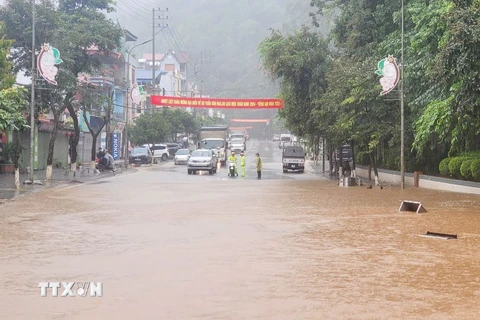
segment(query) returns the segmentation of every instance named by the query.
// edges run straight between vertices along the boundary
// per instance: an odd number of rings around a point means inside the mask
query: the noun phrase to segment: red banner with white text
[[[171,106],[193,108],[218,108],[241,109],[279,109],[284,107],[284,103],[282,99],[235,99],[213,98],[195,98],[185,97],[159,96],[154,95],[150,96],[150,105],[173,107]]]

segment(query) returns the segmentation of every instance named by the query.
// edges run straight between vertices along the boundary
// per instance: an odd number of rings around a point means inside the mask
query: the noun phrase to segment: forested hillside
[[[270,34],[269,28],[277,29],[284,32],[290,32],[301,27],[302,24],[312,24],[308,15],[311,10],[309,0],[181,0],[167,2],[158,2],[143,0],[135,3],[119,0],[117,4],[118,11],[112,14],[122,25],[139,37],[137,44],[152,38],[152,9],[154,4],[163,8],[168,7],[169,14],[162,14],[168,17],[169,28],[161,32],[156,38],[157,43],[156,48],[157,52],[163,52],[170,48],[179,51],[189,51],[192,61],[190,74],[200,70],[200,53],[204,50],[203,77],[199,72],[190,78],[198,83],[204,78],[203,93],[219,97],[274,97],[278,90],[263,72],[257,49],[260,42]],[[152,48],[151,43],[138,48],[135,52],[139,55],[144,52],[151,52]],[[258,116],[265,112],[257,111]]]

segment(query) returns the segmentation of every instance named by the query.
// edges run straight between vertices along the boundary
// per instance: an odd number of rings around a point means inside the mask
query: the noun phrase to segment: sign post
[[[400,166],[401,176],[401,189],[405,189],[405,175],[404,152],[404,82],[404,63],[403,59],[404,49],[404,23],[404,4],[402,0],[402,37],[401,74],[395,58],[391,55],[384,59],[378,62],[378,67],[375,73],[383,77],[379,79],[383,90],[379,95],[385,95],[394,89],[399,82],[401,76],[400,89],[399,91],[400,95],[401,131],[401,146],[400,157],[401,162]]]

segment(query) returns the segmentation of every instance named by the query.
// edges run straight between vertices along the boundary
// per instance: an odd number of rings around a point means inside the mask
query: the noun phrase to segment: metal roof
[[[135,74],[136,76],[136,80],[139,81],[151,81],[152,79],[152,70],[141,69],[137,69]],[[155,79],[159,79],[157,78],[162,75],[162,76],[167,74],[167,72],[158,70],[159,71],[155,71]]]

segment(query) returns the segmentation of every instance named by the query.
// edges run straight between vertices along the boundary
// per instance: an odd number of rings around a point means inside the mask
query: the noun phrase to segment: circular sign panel
[[[137,105],[141,103],[141,94],[139,89],[138,86],[135,86],[131,91],[131,98],[133,103]]]

